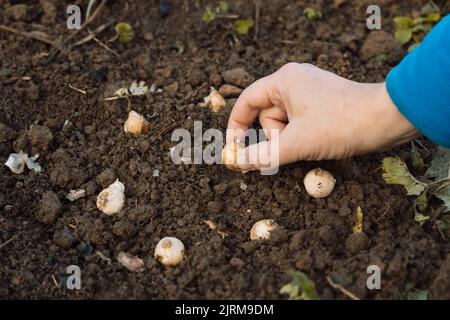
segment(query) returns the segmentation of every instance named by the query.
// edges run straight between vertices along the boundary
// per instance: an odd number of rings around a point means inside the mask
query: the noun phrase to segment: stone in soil
[[[225,84],[221,86],[218,91],[224,98],[237,98],[241,94],[243,90],[235,86],[229,84]]]
[[[45,126],[37,125],[32,125],[28,131],[28,137],[30,141],[30,143],[32,147],[32,154],[35,154],[47,150],[49,146],[53,139],[53,134],[51,130]]]
[[[35,217],[41,222],[48,224],[54,223],[57,219],[61,213],[62,205],[57,195],[52,191],[48,191],[44,193],[40,202],[39,209]]]
[[[371,31],[366,38],[360,50],[360,55],[363,60],[368,60],[379,55],[384,54],[390,55],[394,51],[399,49],[400,45],[393,36],[385,31],[378,30],[376,31]]]
[[[242,88],[244,88],[251,84],[255,79],[252,75],[251,75],[243,68],[237,68],[229,70],[223,72],[222,75],[223,80],[228,84],[236,86]]]
[[[114,170],[110,168],[108,168],[102,172],[96,177],[96,181],[102,188],[106,188],[111,184],[117,179],[117,176]]]

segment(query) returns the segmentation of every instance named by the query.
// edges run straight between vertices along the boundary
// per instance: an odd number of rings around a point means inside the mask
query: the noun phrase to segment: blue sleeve
[[[386,81],[387,90],[392,100],[402,114],[423,134],[434,142],[445,147],[450,147],[450,14],[439,22],[426,37],[419,47],[415,49],[404,58],[401,63],[389,72]]]

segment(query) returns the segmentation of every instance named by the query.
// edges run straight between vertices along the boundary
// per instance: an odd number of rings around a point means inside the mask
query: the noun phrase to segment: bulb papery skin
[[[98,209],[107,215],[111,215],[119,212],[123,209],[125,202],[125,193],[124,195],[125,188],[124,184],[117,180],[107,188],[101,191],[97,198],[97,202],[96,202]]]
[[[165,237],[159,241],[155,249],[154,255],[157,260],[164,265],[169,266],[176,266],[181,263],[185,256],[185,248],[183,243],[178,239],[174,237]]]
[[[226,105],[226,101],[215,88],[211,87],[210,89],[210,93],[206,98],[205,96],[203,105],[209,107],[213,112],[217,113],[221,111],[225,106]]]
[[[320,168],[316,168],[308,172],[305,177],[303,182],[306,190],[308,194],[315,198],[324,198],[330,195],[335,187],[336,181],[330,172],[327,171]]]
[[[138,136],[147,133],[149,130],[149,123],[145,120],[144,116],[134,111],[130,111],[130,112],[127,119],[124,124],[124,131],[133,135]]]
[[[211,108],[215,113],[219,112],[225,107],[226,103],[225,99],[222,97],[218,91],[214,89],[213,91],[212,89],[210,100],[211,104]]]
[[[5,163],[6,166],[14,173],[19,174],[23,173],[25,166],[26,161],[22,154],[10,154],[10,155]]]
[[[270,238],[271,232],[276,229],[278,225],[274,220],[270,219],[264,219],[255,223],[252,228],[250,232],[250,236],[251,240],[269,240]]]

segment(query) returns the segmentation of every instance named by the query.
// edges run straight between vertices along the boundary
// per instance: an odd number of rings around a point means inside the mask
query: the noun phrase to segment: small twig
[[[112,101],[122,99],[126,99],[127,101],[127,108],[130,109],[131,109],[131,102],[130,97],[133,95],[124,95],[120,96],[114,96],[105,98],[105,101]]]
[[[88,42],[95,38],[95,37],[103,31],[109,26],[113,23],[105,23],[107,24],[103,24],[94,30],[89,32],[89,34],[85,37],[73,44],[72,45],[71,47],[78,46]]]
[[[240,16],[236,14],[218,14],[215,16],[216,18],[229,19],[234,20],[239,18]]]
[[[100,13],[103,9],[106,4],[107,0],[102,0],[102,1],[91,16],[87,19],[81,27],[81,28],[76,30],[64,40],[61,46],[62,47],[63,47],[72,39],[79,33],[87,27]]]
[[[326,278],[326,279],[329,284],[335,289],[338,290],[345,295],[353,300],[360,300],[360,298],[355,295],[351,292],[346,289],[340,285],[335,283],[328,275]]]
[[[414,139],[416,140],[412,141],[416,143],[421,147],[429,154],[431,153],[428,148],[426,148],[418,139]]]
[[[74,90],[75,91],[76,91],[84,95],[88,94],[86,92],[86,91],[75,87],[70,84],[68,84],[68,87]]]
[[[176,123],[172,118],[171,123],[168,124],[163,127],[156,132],[156,136],[160,136],[164,134],[168,131],[175,125],[176,125]]]
[[[52,275],[52,279],[56,287],[59,288],[60,287],[54,275],[52,273],[51,277]]]
[[[68,224],[67,226],[74,230],[76,230],[76,226],[72,224]]]
[[[29,38],[40,41],[44,43],[48,44],[54,47],[58,47],[57,46],[54,40],[49,39],[48,35],[43,32],[37,31],[26,32],[4,25],[0,25],[0,31],[3,31],[11,33]]]
[[[127,97],[125,96],[111,96],[113,97],[109,97],[105,98],[105,101],[112,101],[120,99],[123,99]]]
[[[109,52],[110,52],[116,56],[120,56],[119,53],[118,53],[114,50],[98,39],[99,38],[94,37],[93,40],[97,43],[103,48]]]
[[[116,41],[118,38],[119,36],[116,32],[115,36],[107,40],[106,43],[110,43]]]
[[[18,237],[20,233],[18,234],[17,234],[8,240],[4,242],[4,243],[0,245],[0,249],[1,249],[13,241]]]
[[[279,41],[282,42],[280,43],[291,45],[298,45],[301,43],[298,41],[284,39]]]
[[[88,6],[87,7],[85,19],[87,19],[85,20],[89,19],[91,11],[93,6],[96,2],[96,0],[89,0]]]
[[[62,42],[60,46],[51,50],[48,57],[43,63],[43,64],[47,64],[53,61],[53,60],[58,54],[62,49],[67,47],[69,42],[77,35],[83,30],[98,16],[105,6],[107,1],[108,0],[102,0],[102,1],[98,6],[94,12],[83,24],[80,29],[78,29],[74,31],[64,40]]]
[[[448,177],[446,178],[444,178],[436,180],[428,184],[428,190],[430,190],[434,192],[436,192],[450,185],[450,178]]]
[[[131,101],[129,97],[127,96],[125,96],[125,97],[127,101],[127,110],[130,111],[131,111]]]

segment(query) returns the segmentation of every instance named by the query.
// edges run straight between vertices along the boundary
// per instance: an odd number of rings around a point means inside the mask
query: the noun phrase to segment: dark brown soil
[[[411,13],[423,5],[423,1],[378,1],[383,13],[383,32],[374,37],[365,27],[366,7],[374,1],[347,0],[337,8],[332,1],[263,1],[257,39],[250,33],[235,40],[227,28],[233,21],[220,18],[206,25],[201,19],[205,6],[204,2],[174,2],[172,11],[166,19],[159,17],[157,1],[131,1],[126,19],[133,25],[137,36],[129,45],[112,42],[109,46],[118,52],[118,57],[92,41],[64,52],[50,64],[41,65],[42,55],[51,49],[47,44],[8,33],[0,32],[0,159],[3,164],[10,153],[22,150],[31,154],[38,153],[43,174],[27,171],[17,176],[4,165],[0,169],[0,298],[159,298],[280,299],[279,289],[290,280],[287,271],[302,270],[316,283],[319,295],[326,300],[346,298],[327,283],[327,275],[362,299],[402,299],[409,283],[416,289],[428,290],[433,298],[450,299],[450,246],[434,226],[433,219],[420,226],[414,219],[413,200],[405,195],[401,187],[386,185],[380,176],[380,161],[386,154],[408,158],[408,146],[387,153],[345,160],[316,163],[302,162],[282,168],[276,176],[232,172],[219,165],[173,165],[169,153],[171,132],[176,126],[192,130],[194,120],[203,120],[203,128],[225,128],[234,99],[228,99],[226,108],[217,115],[199,105],[211,86],[218,88],[228,79],[228,84],[239,86],[274,71],[289,61],[312,63],[354,80],[371,82],[382,81],[387,73],[407,52],[393,40],[392,17]],[[24,1],[25,7],[11,8],[13,1],[2,0],[0,4],[0,23],[28,31],[37,29],[55,36],[70,34],[65,27],[65,9],[70,1]],[[115,89],[134,80],[144,80],[163,89],[162,93],[132,98],[132,108],[150,120],[150,133],[137,138],[124,134],[123,125],[128,113],[126,101],[104,101]],[[338,180],[335,190],[327,199],[313,199],[303,190],[302,179],[307,171],[318,166],[331,171]],[[176,236],[186,244],[187,259],[177,268],[165,268],[153,259],[153,249],[163,236]],[[110,218],[96,209],[96,195],[118,177],[126,186],[126,208]],[[283,227],[269,242],[249,241],[249,230],[255,221],[270,217]],[[120,250],[138,256],[146,262],[142,273],[131,273],[116,260]],[[124,1],[111,1],[91,28],[110,21],[117,21],[123,13]],[[79,265],[82,273],[82,289],[72,291],[63,287],[67,265]],[[378,264],[382,272],[381,290],[366,289],[367,265]],[[252,1],[230,1],[231,11],[245,18],[254,16]],[[308,5],[323,10],[324,19],[311,23],[301,14]],[[364,212],[364,234],[352,235],[358,205]],[[65,199],[68,191],[79,188],[85,189],[87,196],[74,202]],[[224,239],[202,221],[211,219],[228,235]],[[249,75],[235,79],[228,71],[242,67]],[[104,42],[114,36],[111,26],[97,37]],[[69,88],[69,84],[88,92],[84,95]],[[182,42],[185,51],[178,53],[176,42]],[[245,191],[240,188],[241,182],[249,186]],[[240,93],[234,87],[230,96]],[[158,133],[173,122],[173,127]],[[157,168],[160,176],[152,175]]]

